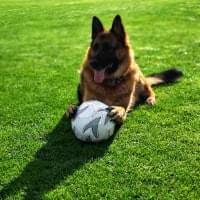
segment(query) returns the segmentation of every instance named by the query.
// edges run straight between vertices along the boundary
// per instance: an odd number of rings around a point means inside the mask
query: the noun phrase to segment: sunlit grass
[[[198,199],[200,195],[199,185],[200,181],[200,130],[199,126],[200,110],[200,59],[200,5],[198,0],[189,1],[183,0],[174,1],[170,0],[121,1],[117,0],[100,1],[84,0],[80,1],[50,0],[41,1],[19,0],[0,0],[0,101],[1,105],[0,120],[0,195],[5,199],[132,199]],[[184,72],[184,78],[176,84],[155,88],[157,99],[157,104],[154,108],[143,104],[130,113],[127,120],[112,140],[99,145],[90,145],[79,143],[72,134],[69,121],[62,117],[67,106],[77,102],[76,89],[79,79],[77,71],[81,65],[86,49],[90,42],[91,19],[93,15],[98,15],[109,29],[113,18],[117,14],[121,15],[135,51],[136,59],[145,74],[156,72],[167,69],[172,66],[176,66]]]

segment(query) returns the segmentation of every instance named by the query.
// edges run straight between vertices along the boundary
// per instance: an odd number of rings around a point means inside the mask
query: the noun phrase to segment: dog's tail
[[[154,86],[155,85],[165,84],[174,82],[179,79],[179,78],[183,76],[183,75],[182,71],[179,70],[175,68],[171,68],[171,69],[158,73],[155,73],[147,76],[146,79],[150,85]]]

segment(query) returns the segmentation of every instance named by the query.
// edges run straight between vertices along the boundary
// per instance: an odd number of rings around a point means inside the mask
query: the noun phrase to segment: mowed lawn
[[[133,0],[106,0],[82,0],[78,1],[66,0],[0,0],[0,167],[0,199],[136,199],[200,199],[200,4],[199,0]],[[135,52],[136,60],[145,74],[157,72],[176,66],[184,72],[184,78],[176,84],[154,88],[157,95],[157,104],[153,108],[143,104],[129,114],[128,119],[114,137],[109,141],[99,144],[84,144],[77,141],[72,133],[69,121],[64,116],[67,105],[77,103],[76,90],[79,79],[78,70],[81,64],[90,41],[91,21],[92,16],[96,15],[102,19],[106,27],[110,28],[112,20],[117,13],[121,15]]]

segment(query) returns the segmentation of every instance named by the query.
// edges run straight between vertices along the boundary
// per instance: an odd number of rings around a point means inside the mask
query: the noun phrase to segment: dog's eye
[[[94,43],[93,49],[94,51],[98,50],[99,46],[99,44],[97,42],[95,45]]]

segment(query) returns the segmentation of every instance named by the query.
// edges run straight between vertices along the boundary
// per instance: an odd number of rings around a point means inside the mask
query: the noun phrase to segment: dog
[[[135,62],[133,50],[131,46],[126,32],[120,16],[118,14],[114,19],[110,30],[106,32],[101,22],[96,16],[93,17],[92,22],[91,44],[87,51],[80,75],[80,83],[78,87],[78,92],[79,104],[89,100],[98,100],[108,105],[109,107],[109,115],[117,124],[121,124],[126,119],[128,111],[131,111],[138,102],[144,101],[149,105],[153,105],[156,103],[155,94],[152,88],[153,85],[158,85],[160,84],[174,82],[182,76],[182,72],[174,68],[168,70],[160,73],[150,75],[145,77],[141,71],[137,63]],[[68,113],[70,117],[74,117],[76,113],[77,107],[71,106],[68,109]]]

